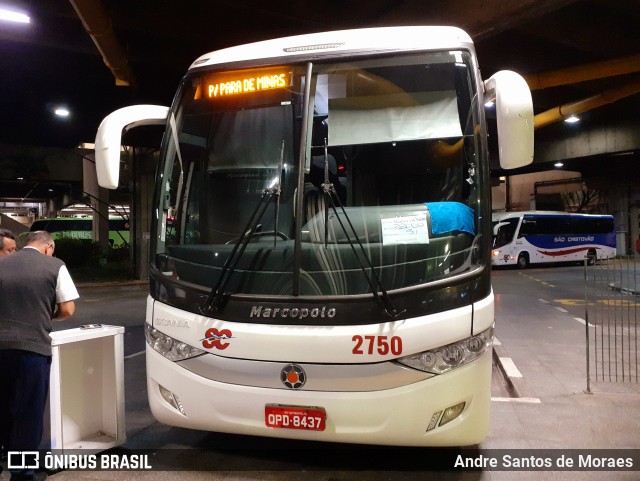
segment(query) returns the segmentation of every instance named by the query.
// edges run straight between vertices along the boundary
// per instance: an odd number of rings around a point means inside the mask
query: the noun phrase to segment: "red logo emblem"
[[[292,389],[300,389],[306,382],[306,374],[302,367],[296,364],[288,364],[282,369],[281,374],[281,380],[284,385]]]
[[[227,329],[219,330],[215,328],[209,328],[205,334],[205,338],[201,340],[203,347],[208,349],[215,348],[221,350],[225,349],[230,345],[226,341],[232,338],[232,332]]]

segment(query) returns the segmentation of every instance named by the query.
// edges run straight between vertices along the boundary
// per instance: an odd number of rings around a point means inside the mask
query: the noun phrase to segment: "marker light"
[[[430,431],[436,427],[441,414],[442,414],[442,411],[436,411],[432,416],[429,424],[426,430],[426,431]]]
[[[580,121],[579,117],[575,116],[576,115],[572,115],[563,120],[568,123],[575,123]]]

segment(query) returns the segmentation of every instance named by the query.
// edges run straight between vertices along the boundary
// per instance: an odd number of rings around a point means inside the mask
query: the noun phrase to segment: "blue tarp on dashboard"
[[[425,204],[429,210],[431,218],[433,235],[448,233],[457,231],[469,233],[471,235],[475,235],[475,231],[473,210],[469,207],[459,202],[430,202]]]

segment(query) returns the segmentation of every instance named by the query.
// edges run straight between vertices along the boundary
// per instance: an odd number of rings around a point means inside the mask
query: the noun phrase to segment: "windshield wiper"
[[[284,139],[283,141],[280,156],[278,175],[271,184],[263,192],[258,203],[241,234],[236,241],[232,250],[224,264],[216,285],[212,289],[206,301],[200,308],[202,314],[207,315],[222,308],[226,297],[225,290],[230,278],[233,273],[249,242],[256,232],[272,198],[276,197],[276,213],[274,231],[274,249],[277,235],[278,212],[279,208],[279,199],[281,192],[284,148]]]
[[[376,273],[371,261],[341,201],[333,183],[330,182],[328,160],[327,139],[324,139],[324,181],[321,185],[321,190],[325,199],[329,201],[337,219],[342,229],[358,263],[367,281],[376,302],[391,319],[395,319],[407,310],[397,307],[392,301],[380,279]],[[327,245],[328,231],[328,202],[325,202],[324,225],[325,249]],[[340,209],[354,236],[355,242],[352,240],[346,227],[341,219],[336,206],[336,202]],[[363,263],[356,248],[356,243],[360,248],[361,254],[367,265]],[[367,267],[370,269],[370,276],[367,272]]]

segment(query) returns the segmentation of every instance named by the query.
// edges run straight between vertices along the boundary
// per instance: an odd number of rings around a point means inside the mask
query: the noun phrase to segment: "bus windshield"
[[[371,294],[377,287],[370,282],[374,276],[387,291],[424,284],[477,269],[485,262],[478,233],[482,195],[480,120],[474,68],[468,51],[446,51],[314,64],[284,65],[246,70],[201,70],[186,77],[169,116],[156,195],[154,258],[157,274],[169,280],[209,290],[223,281],[227,293],[281,296],[335,296]]]
[[[494,231],[493,247],[498,248],[503,246],[509,243],[513,240],[517,228],[519,223],[519,218],[509,218],[511,219],[506,219],[500,222],[494,222],[493,233]]]

